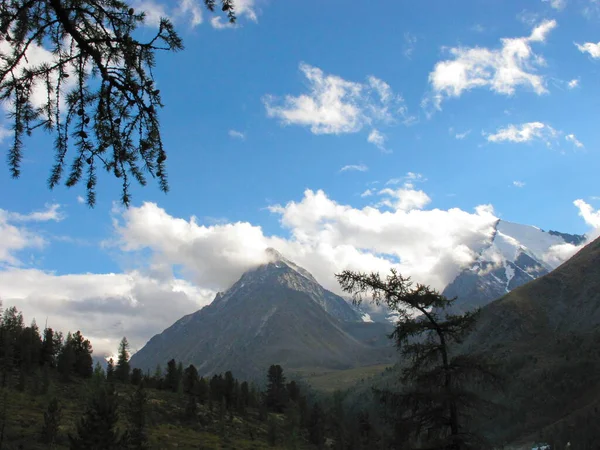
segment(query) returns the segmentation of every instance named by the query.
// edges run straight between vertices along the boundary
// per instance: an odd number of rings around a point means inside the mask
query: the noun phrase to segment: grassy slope
[[[214,407],[212,413],[206,405],[199,405],[198,421],[192,424],[182,419],[185,400],[182,395],[170,392],[147,389],[149,403],[147,409],[147,419],[150,447],[156,449],[184,448],[189,449],[254,449],[291,448],[283,446],[284,430],[284,416],[275,416],[280,423],[279,438],[280,446],[270,447],[267,442],[267,422],[258,421],[258,412],[250,409],[245,417],[235,413],[231,419],[226,412],[223,426],[219,420],[218,407]],[[62,419],[56,449],[68,449],[68,434],[74,432],[76,423],[82,413],[90,387],[81,381],[73,384],[64,384],[56,383],[49,394],[35,396],[27,392],[8,391],[8,403],[6,432],[3,449],[44,449],[49,447],[40,442],[40,432],[43,422],[43,415],[52,396],[58,397],[62,407]],[[117,386],[119,395],[123,397],[124,406],[126,396],[133,390],[132,386]],[[305,442],[298,442],[295,448],[302,449],[313,448]],[[121,425],[124,426],[124,413],[121,413]]]

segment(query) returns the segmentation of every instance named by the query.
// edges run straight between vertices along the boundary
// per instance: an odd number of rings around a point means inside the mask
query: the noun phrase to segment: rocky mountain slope
[[[171,357],[186,364],[193,363],[202,375],[232,370],[236,376],[254,379],[263,378],[269,365],[280,364],[288,371],[302,368],[341,369],[388,362],[394,358],[395,352],[387,339],[381,339],[390,329],[382,324],[364,322],[360,314],[343,299],[320,286],[310,273],[286,259],[274,250],[269,249],[270,262],[247,272],[226,292],[218,294],[211,304],[194,313],[184,317],[160,334],[153,337],[142,349],[131,357],[132,366],[152,370],[158,363],[164,366]]]

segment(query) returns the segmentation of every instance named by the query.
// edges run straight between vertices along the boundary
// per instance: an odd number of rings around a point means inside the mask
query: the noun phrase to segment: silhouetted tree
[[[458,450],[486,447],[481,438],[467,428],[472,413],[482,414],[488,404],[469,388],[469,382],[478,382],[485,386],[497,386],[499,380],[486,362],[476,356],[451,354],[451,344],[459,342],[475,323],[477,311],[455,316],[446,312],[456,299],[448,299],[429,287],[418,284],[413,288],[410,278],[404,278],[393,269],[384,281],[377,272],[369,275],[346,271],[336,276],[343,290],[354,295],[354,303],[361,303],[361,294],[368,294],[376,304],[384,304],[399,317],[392,336],[406,363],[400,378],[403,388],[398,392],[378,391],[380,399],[394,411],[394,424],[398,443],[407,442],[415,448]]]
[[[177,392],[179,388],[179,381],[180,383],[179,373],[177,368],[177,364],[173,358],[167,363],[167,372],[165,378],[165,388],[170,390],[173,392]]]
[[[42,129],[54,134],[55,163],[48,181],[51,188],[60,182],[67,163],[67,154],[74,152],[66,183],[69,187],[78,183],[86,172],[87,204],[94,206],[97,169],[104,168],[122,180],[122,204],[129,205],[130,176],[145,186],[146,179],[142,169],[159,180],[160,190],[168,191],[164,164],[166,157],[159,128],[158,109],[162,107],[160,92],[155,86],[152,68],[155,63],[156,52],[160,50],[177,51],[184,47],[168,18],[161,18],[156,35],[147,42],[138,42],[138,28],[144,21],[145,13],[135,11],[127,2],[118,0],[85,0],[63,1],[5,0],[0,3],[0,59],[4,62],[0,68],[0,99],[8,110],[13,136],[8,155],[9,170],[14,178],[19,177],[24,146],[23,139],[37,129]],[[233,0],[221,0],[222,9],[231,21],[235,21]],[[37,61],[35,56],[41,52],[44,47],[52,56],[50,61]],[[216,0],[204,0],[208,9],[214,10]]]
[[[75,351],[72,345],[67,345],[71,340],[71,334],[69,333],[65,342],[65,345],[63,345],[58,356],[58,364],[57,362],[58,371],[64,381],[69,381],[73,372],[76,359]]]
[[[64,345],[73,349],[75,357],[74,366],[74,372],[79,376],[85,378],[89,378],[93,375],[93,370],[92,347],[90,341],[84,338],[80,331],[78,331],[70,337],[72,338],[67,340]]]
[[[130,371],[129,356],[129,344],[126,338],[127,337],[123,337],[120,343],[117,364],[115,368],[115,379],[120,382],[125,383],[129,382]]]
[[[106,380],[109,382],[113,382],[115,379],[115,370],[114,361],[112,357],[108,360],[107,364],[106,375]]]
[[[196,395],[196,391],[199,381],[198,372],[194,365],[189,365],[184,371],[182,385],[183,383],[183,392],[188,395]]]
[[[62,343],[62,335],[59,333],[55,333],[52,328],[45,328],[44,333],[42,344],[40,351],[40,364],[47,365],[52,368],[56,367],[58,354],[59,354]]]
[[[271,365],[268,371],[267,378],[267,389],[265,393],[265,403],[267,407],[270,410],[274,412],[281,413],[284,411],[287,400],[287,394],[285,384],[285,378],[282,367],[279,365]]]

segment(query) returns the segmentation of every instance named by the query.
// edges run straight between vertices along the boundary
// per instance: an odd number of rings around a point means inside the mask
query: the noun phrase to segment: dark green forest
[[[26,327],[22,314],[13,306],[3,312],[0,328],[1,389],[0,394],[0,449],[71,448],[78,449],[223,448],[322,448],[326,447],[360,449],[372,448],[379,439],[374,433],[367,412],[349,416],[343,413],[340,392],[332,396],[320,395],[301,383],[287,379],[282,366],[272,365],[265,374],[263,384],[236,379],[230,371],[203,378],[192,364],[186,367],[173,359],[150,373],[130,366],[127,339],[122,340],[117,361],[109,360],[105,370],[99,363],[93,364],[93,346],[79,331],[65,335],[48,328],[40,331],[35,321]]]

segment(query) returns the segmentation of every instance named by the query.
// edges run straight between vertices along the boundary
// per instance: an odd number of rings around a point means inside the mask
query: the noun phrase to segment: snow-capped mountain
[[[585,236],[568,234],[552,231],[546,231],[533,226],[518,224],[499,219],[489,242],[481,251],[471,267],[464,270],[444,289],[443,294],[449,298],[457,297],[456,308],[462,311],[485,305],[518,287],[548,273],[565,261],[549,257],[552,247],[565,244],[578,245],[585,241]]]

